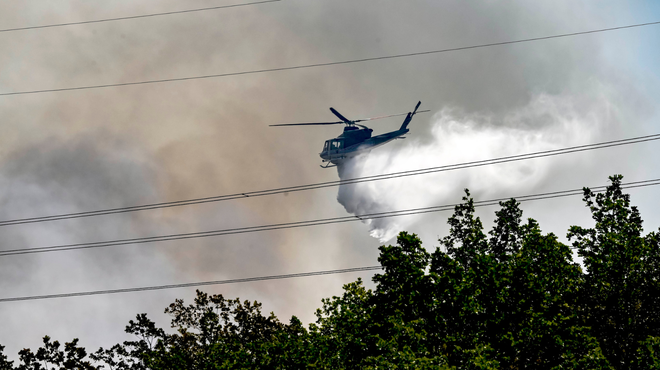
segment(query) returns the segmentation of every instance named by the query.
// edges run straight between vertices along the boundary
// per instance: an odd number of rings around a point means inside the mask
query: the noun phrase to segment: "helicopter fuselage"
[[[372,137],[373,130],[368,128],[360,128],[353,126],[348,126],[344,128],[344,132],[336,138],[326,141],[320,156],[324,162],[328,162],[337,165],[350,158],[371,151],[372,149],[404,135],[410,131],[402,126],[401,129]]]

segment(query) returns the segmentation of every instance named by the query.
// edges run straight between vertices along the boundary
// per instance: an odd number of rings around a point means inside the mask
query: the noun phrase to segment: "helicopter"
[[[405,134],[409,132],[408,125],[411,121],[414,115],[418,113],[429,112],[429,110],[417,111],[421,104],[421,100],[417,104],[412,112],[355,120],[349,120],[336,110],[330,106],[330,111],[342,121],[332,122],[317,122],[280,124],[270,125],[271,127],[278,126],[330,125],[341,124],[345,124],[343,132],[336,138],[325,141],[323,149],[319,155],[325,165],[321,165],[322,168],[334,167],[341,164],[346,160],[357,155],[369,152],[374,148],[398,138],[403,139]],[[407,115],[406,116],[401,126],[398,130],[371,137],[373,130],[363,125],[357,123],[361,122],[403,115]]]

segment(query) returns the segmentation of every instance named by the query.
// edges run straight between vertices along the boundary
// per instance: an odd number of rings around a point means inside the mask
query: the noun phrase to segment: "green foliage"
[[[9,361],[7,356],[3,354],[5,347],[1,345],[0,346],[0,370],[9,370],[13,369],[13,361]]]
[[[431,300],[425,287],[429,287],[430,280],[424,272],[430,256],[421,247],[421,242],[416,236],[402,232],[398,238],[398,247],[381,247],[381,262],[385,270],[385,274],[374,277],[379,289],[373,292],[364,288],[361,280],[344,286],[344,295],[323,300],[323,307],[317,311],[317,322],[309,327],[312,337],[311,344],[320,350],[320,361],[315,364],[320,367],[333,369],[354,368],[378,369],[385,368],[408,369],[447,369],[445,356],[430,345],[425,319],[429,315],[424,313]]]
[[[172,333],[164,331],[142,313],[125,328],[136,339],[90,354],[91,364],[75,339],[61,350],[59,342],[44,338],[44,346],[34,353],[27,349],[20,351],[20,365],[15,368],[0,351],[0,369],[95,369],[102,366],[115,370],[144,369],[452,369],[660,369],[660,233],[642,234],[642,218],[621,189],[621,176],[614,176],[606,192],[597,195],[585,188],[584,199],[595,220],[594,228],[571,227],[568,236],[582,258],[586,273],[572,259],[572,248],[559,242],[555,234],[544,234],[536,221],[523,218],[519,203],[513,199],[500,203],[493,229],[486,234],[468,191],[448,221],[450,230],[433,253],[426,250],[417,235],[400,232],[395,246],[381,246],[379,261],[385,272],[374,276],[375,290],[366,289],[360,279],[344,286],[343,294],[323,300],[315,321],[306,328],[295,316],[285,325],[272,314],[264,316],[258,303],[198,292],[192,305],[176,299],[164,312],[171,316]]]
[[[431,272],[437,287],[434,301],[438,303],[437,312],[430,319],[443,319],[435,329],[437,339],[447,351],[451,364],[461,368],[487,369],[492,368],[579,368],[576,364],[583,363],[589,358],[597,358],[590,368],[608,367],[585,327],[581,326],[579,318],[575,310],[582,276],[580,268],[572,262],[570,249],[557,241],[553,234],[543,235],[536,221],[529,219],[525,225],[521,223],[522,212],[514,199],[502,203],[489,240],[485,237],[480,219],[474,216],[474,207],[467,191],[463,203],[449,220],[450,234],[441,241],[447,252],[443,252],[439,249],[432,255]]]
[[[125,331],[137,336],[139,341],[125,342],[123,347],[116,347],[124,353],[114,351],[113,355],[127,363],[132,359],[139,359],[133,366],[137,368],[143,367],[154,369],[207,369],[266,368],[275,366],[270,351],[277,350],[281,336],[287,338],[292,342],[301,327],[299,322],[292,318],[292,325],[286,330],[273,314],[267,317],[261,315],[261,304],[254,302],[226,299],[221,295],[210,296],[198,290],[194,303],[186,306],[182,300],[177,300],[164,311],[172,317],[171,326],[176,329],[176,334],[168,334],[159,328],[143,314],[138,316],[136,321],[131,321]],[[290,346],[295,348],[295,342]]]
[[[660,271],[659,267],[660,251],[657,232],[642,237],[642,219],[636,207],[630,207],[630,196],[623,193],[620,186],[622,175],[610,177],[612,184],[605,193],[595,194],[587,188],[584,193],[584,200],[589,208],[596,223],[594,228],[571,227],[567,237],[574,239],[573,245],[583,259],[587,272],[581,292],[580,308],[585,322],[599,342],[604,354],[616,369],[643,369],[636,365],[641,346],[645,346],[649,337],[660,337],[660,318],[657,314],[660,310]]]
[[[85,349],[78,346],[78,338],[65,344],[62,350],[59,341],[51,342],[50,337],[46,336],[43,339],[44,345],[37,350],[36,354],[28,349],[24,349],[19,352],[20,364],[16,369],[21,370],[37,370],[60,369],[83,370],[95,370],[99,368],[92,365],[90,361],[85,360],[87,353]]]
[[[640,369],[660,369],[660,337],[654,337],[650,336],[644,340],[639,342],[637,349],[636,357],[637,357],[635,366]]]

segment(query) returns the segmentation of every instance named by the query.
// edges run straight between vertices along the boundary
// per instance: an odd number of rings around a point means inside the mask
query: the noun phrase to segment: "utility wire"
[[[348,60],[292,66],[245,71],[196,76],[182,77],[140,81],[108,84],[34,90],[0,93],[0,96],[20,95],[53,92],[57,92],[103,88],[140,85],[193,80],[214,78],[284,71],[349,64],[408,57],[427,55],[473,49],[537,41],[604,32],[626,29],[660,24],[660,20],[655,22],[642,23],[623,26],[598,29],[578,32],[559,34],[547,36],[498,42],[451,48],[417,52]]]
[[[312,272],[244,278],[188,283],[173,284],[141,287],[101,290],[67,293],[2,298],[0,298],[0,303],[74,297],[148,291],[215,285],[221,285],[285,279],[358,272],[378,270],[382,270],[382,266],[365,266],[353,268],[333,270],[316,271]],[[533,200],[546,199],[569,196],[582,194],[582,190],[578,189],[523,196],[516,199],[520,202]],[[660,179],[656,179],[622,184],[622,188],[626,189],[656,185],[660,185]],[[447,210],[446,207],[453,207],[456,205],[448,205],[444,206],[420,208],[413,214],[428,212],[436,212],[442,210]],[[494,205],[510,198],[502,198],[493,200],[475,202],[475,207]],[[595,193],[605,191],[606,186],[601,186],[590,189]],[[385,215],[388,213],[380,213],[370,218],[392,217]],[[402,215],[415,210],[409,210],[405,211],[396,211]]]
[[[453,210],[457,204],[435,206],[366,214],[284,223],[248,227],[232,228],[200,232],[175,234],[136,238],[83,243],[79,243],[40,247],[5,250],[0,251],[0,257],[16,255],[98,248],[118,246],[132,244],[138,244],[218,236],[287,229],[333,224],[412,215],[427,213]],[[583,194],[583,189],[573,189],[560,191],[520,196],[514,198],[520,202],[549,199],[579,195]],[[623,189],[660,185],[660,179],[654,179],[621,184]],[[480,207],[496,205],[511,198],[494,199],[474,202],[475,207]],[[590,189],[595,192],[604,192],[608,186],[598,186]]]
[[[238,7],[268,3],[282,1],[280,0],[264,0],[266,1],[261,1],[228,5],[194,9],[183,10],[149,14],[141,15],[110,18],[96,20],[72,22],[55,24],[44,25],[23,27],[4,29],[0,29],[0,33],[4,32],[8,32],[28,30],[48,28],[97,23],[134,19],[170,15],[186,13],[206,11],[230,8]]]
[[[188,283],[164,285],[117,289],[101,290],[80,292],[42,295],[16,297],[4,298],[0,298],[0,303],[9,302],[62,298],[85,296],[114,294],[119,293],[138,292],[170,289],[214,285],[219,285],[243,283],[262,281],[287,279],[294,278],[315,276],[341,274],[366,271],[381,270],[382,266],[367,266],[362,267],[343,269],[319,271],[301,273],[244,278],[234,279]]]
[[[325,182],[248,192],[192,199],[124,207],[82,212],[5,220],[0,222],[0,227],[4,226],[62,220],[148,210],[182,206],[230,200],[235,199],[264,196],[347,185],[412,176],[470,168],[531,159],[612,147],[640,143],[650,141],[660,140],[660,134],[654,134],[645,136],[563,148],[469,162],[377,175]]]

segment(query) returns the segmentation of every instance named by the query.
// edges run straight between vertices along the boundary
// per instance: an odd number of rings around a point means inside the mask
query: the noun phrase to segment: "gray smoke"
[[[152,160],[127,138],[119,138],[107,133],[88,133],[64,141],[44,141],[10,153],[5,166],[0,169],[0,216],[2,220],[121,207],[152,202],[160,197],[158,187],[154,182],[154,166]],[[3,297],[13,297],[92,290],[134,285],[138,282],[146,282],[145,275],[154,281],[176,279],[176,273],[169,264],[164,264],[152,248],[118,248],[0,257],[0,287]],[[135,307],[109,308],[110,296],[97,300],[94,305],[82,305],[78,302],[62,300],[7,303],[0,305],[0,316],[12,319],[3,321],[0,333],[0,342],[7,346],[7,352],[12,358],[20,348],[38,345],[42,336],[49,333],[66,341],[74,337],[86,337],[85,345],[96,345],[109,340],[118,341],[125,338],[119,329],[133,315]],[[160,232],[166,222],[157,213],[147,214],[134,213],[123,215],[9,226],[0,228],[0,245],[3,250],[16,249],[115,239],[119,237],[138,237]],[[17,341],[14,334],[19,332],[26,336],[24,340]],[[59,313],[57,321],[52,319],[54,313]]]

